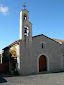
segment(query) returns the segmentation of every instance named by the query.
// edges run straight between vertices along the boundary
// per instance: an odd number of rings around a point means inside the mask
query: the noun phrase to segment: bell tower
[[[24,40],[28,41],[32,41],[32,25],[29,21],[29,11],[25,9],[25,5],[23,5],[24,9],[20,12],[20,40],[21,38],[24,42]]]
[[[22,41],[20,41],[20,46],[19,44],[20,52],[19,50],[20,60],[20,65],[19,63],[20,69],[20,74],[27,74],[31,72],[33,72],[32,65],[32,63],[31,63],[33,59],[32,58],[32,25],[29,21],[29,11],[25,9],[25,4],[23,5],[24,9],[20,12],[20,39],[22,39]],[[28,70],[29,69],[31,70]]]

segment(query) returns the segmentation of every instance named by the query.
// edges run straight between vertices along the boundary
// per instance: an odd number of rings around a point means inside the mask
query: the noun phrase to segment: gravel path
[[[2,80],[5,82],[2,83],[1,81],[0,85],[64,85],[64,73],[62,72],[63,73],[58,73],[44,74],[40,74],[27,76],[11,77],[1,77],[0,80],[4,79]]]

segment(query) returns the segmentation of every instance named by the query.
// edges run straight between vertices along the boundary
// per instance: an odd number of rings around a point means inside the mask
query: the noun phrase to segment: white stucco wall
[[[47,71],[51,72],[63,70],[63,66],[62,61],[63,61],[63,57],[59,50],[60,49],[61,51],[61,45],[58,43],[52,40],[47,38],[44,36],[41,36],[33,38],[32,42],[23,42],[25,41],[20,42],[20,59],[21,63],[20,64],[21,68],[20,73],[23,74],[38,73],[39,71],[39,65],[38,65],[39,63],[38,58],[39,60],[39,56],[44,55],[47,57]],[[44,41],[44,48],[42,48],[42,44]]]

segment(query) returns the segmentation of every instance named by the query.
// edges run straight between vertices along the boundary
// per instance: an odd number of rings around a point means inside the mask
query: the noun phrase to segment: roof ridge
[[[43,34],[38,35],[31,37],[34,38],[40,36],[44,36],[49,39],[55,41],[57,43],[62,44],[64,43],[60,42],[61,41],[64,41],[64,40],[61,40],[59,41],[59,39],[53,39]],[[12,43],[4,48],[2,50],[8,47],[10,47],[14,45],[19,43],[22,39],[17,39],[19,40],[16,40]]]
[[[43,34],[39,34],[41,35],[33,36],[33,38],[40,36],[45,36],[45,37],[54,41],[60,44],[62,44],[57,41]]]

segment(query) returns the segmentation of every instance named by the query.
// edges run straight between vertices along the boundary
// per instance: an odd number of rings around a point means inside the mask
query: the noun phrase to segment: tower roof
[[[26,9],[23,9],[19,12],[27,10],[25,11],[30,12]]]

